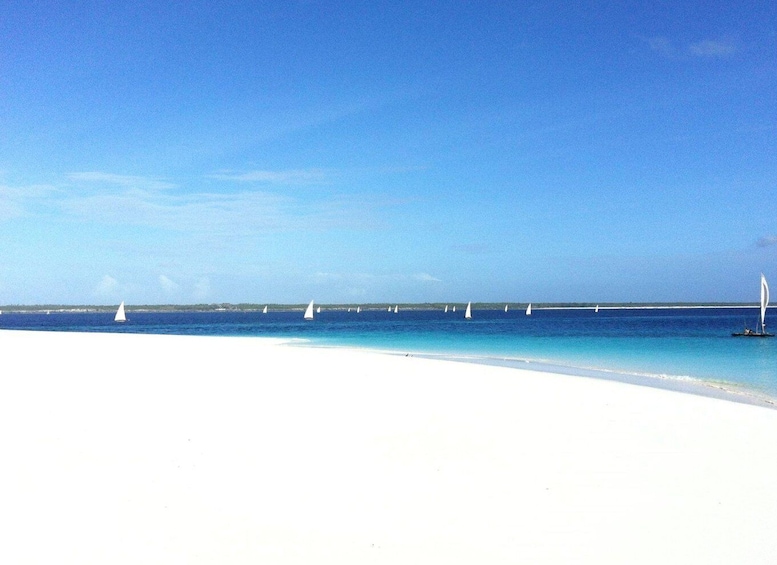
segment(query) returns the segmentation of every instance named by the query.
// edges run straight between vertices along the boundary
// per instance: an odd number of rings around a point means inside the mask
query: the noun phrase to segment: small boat
[[[356,313],[360,313],[361,309],[360,311],[360,306],[357,306],[357,308]]]
[[[508,311],[508,306],[506,303],[504,310],[505,313],[509,312]]]
[[[313,310],[314,306],[314,302],[312,299],[305,312],[304,317],[305,320],[313,320],[314,318]],[[320,311],[320,306],[319,308],[319,313]]]
[[[452,308],[452,312],[454,312],[455,314],[456,310],[456,306],[454,305]]]
[[[596,305],[595,309],[595,313],[598,313],[599,311],[599,305]]]
[[[319,307],[321,306],[317,307],[316,313],[321,313],[321,307]]]
[[[347,311],[349,314],[351,312],[351,308],[349,307]]]
[[[446,305],[444,311],[446,314],[448,311],[448,305]]]
[[[398,312],[398,305],[395,305],[394,309],[394,313],[397,314]]]
[[[760,315],[760,318],[755,330],[745,327],[744,331],[740,333],[732,333],[732,336],[751,337],[774,337],[775,334],[767,333],[765,323],[765,316],[769,301],[769,288],[765,276],[761,273]]]
[[[265,314],[269,313],[268,312],[268,306],[265,306],[263,309],[262,313]]]
[[[465,319],[470,319],[472,318],[471,311],[471,302],[468,302],[468,304],[465,313]]]
[[[528,316],[532,314],[532,307],[531,303],[529,303],[526,310],[525,314]]]
[[[114,320],[116,322],[125,322],[126,320],[125,310],[124,306],[124,302],[122,301],[119,306],[115,315]]]

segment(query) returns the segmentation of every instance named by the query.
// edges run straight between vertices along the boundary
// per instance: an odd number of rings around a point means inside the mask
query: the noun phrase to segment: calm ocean
[[[463,358],[475,361],[618,379],[672,387],[696,381],[733,390],[743,390],[777,399],[777,339],[733,338],[731,333],[756,324],[757,309],[690,309],[578,310],[536,310],[528,317],[520,310],[474,310],[472,320],[463,320],[463,308],[458,312],[400,310],[398,314],[375,309],[360,312],[326,311],[325,307],[313,322],[304,322],[301,311],[268,312],[147,313],[128,311],[128,323],[114,324],[112,313],[79,313],[19,314],[4,312],[0,317],[0,329],[238,336],[278,337],[302,339],[314,345],[363,347],[397,352]]]

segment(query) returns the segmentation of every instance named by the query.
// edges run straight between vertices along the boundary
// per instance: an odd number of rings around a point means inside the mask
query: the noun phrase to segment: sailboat
[[[349,307],[347,311],[349,314],[351,312],[351,308]]]
[[[599,311],[599,305],[596,305],[595,309],[595,313],[598,313]]]
[[[312,299],[305,312],[304,317],[305,320],[313,320],[314,318],[313,309],[314,305],[314,301]],[[320,312],[320,308],[319,306],[319,310]]]
[[[265,314],[269,313],[268,312],[268,306],[265,306],[263,309],[262,313]]]
[[[456,306],[454,305],[452,308],[452,312],[454,312],[455,314],[456,310]]]
[[[360,306],[357,306],[357,308],[356,313],[360,313],[361,309],[360,310]]]
[[[397,314],[398,312],[398,305],[395,305],[394,309],[394,313]]]
[[[508,306],[506,303],[504,310],[505,313],[509,312],[508,311]]]
[[[465,319],[470,319],[472,318],[471,311],[471,302],[468,302],[468,304],[465,313]]]
[[[448,305],[446,305],[444,311],[446,314],[448,311]]]
[[[319,306],[318,308],[317,306],[316,313],[321,313],[321,307]]]
[[[116,322],[125,322],[126,320],[125,310],[124,306],[124,302],[122,301],[119,306],[115,315],[114,320]]]
[[[532,314],[532,307],[531,303],[529,303],[526,310],[526,315],[528,316]]]
[[[769,288],[765,276],[761,273],[760,314],[760,318],[755,330],[752,330],[746,327],[742,333],[732,333],[732,336],[757,337],[774,337],[774,334],[767,333],[765,327],[765,316],[769,301]]]

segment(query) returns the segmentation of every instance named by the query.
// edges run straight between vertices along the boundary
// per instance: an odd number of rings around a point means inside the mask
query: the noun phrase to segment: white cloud
[[[424,282],[442,282],[441,280],[427,273],[419,273],[412,276],[416,280]]]
[[[309,169],[305,170],[284,170],[280,171],[258,170],[241,173],[235,173],[230,171],[226,171],[210,175],[214,179],[241,182],[248,182],[263,183],[283,185],[296,185],[319,184],[325,182],[327,177],[323,170],[316,169]]]
[[[158,279],[161,286],[166,293],[170,294],[175,293],[179,289],[179,285],[168,277],[164,275],[159,275]]]
[[[209,296],[211,291],[210,282],[208,278],[202,278],[197,281],[194,288],[193,297],[197,300],[203,300]]]
[[[163,186],[155,181],[106,173],[71,173],[70,178],[108,182],[108,186],[97,191],[79,187],[59,193],[57,197],[49,200],[47,205],[89,222],[115,225],[136,225],[195,234],[241,236],[273,232],[303,229],[307,231],[336,227],[347,228],[371,226],[373,222],[370,203],[360,199],[338,195],[318,195],[304,199],[265,191],[252,190],[209,192],[182,189],[174,192],[138,189]],[[313,178],[303,170],[297,178]]]
[[[6,220],[25,215],[26,211],[31,207],[46,201],[46,199],[57,193],[59,189],[50,185],[32,185],[19,187],[15,187],[4,185],[0,185],[0,221]]]
[[[669,57],[675,54],[675,50],[669,38],[661,36],[647,38],[647,42],[651,50],[652,50],[664,56]]]
[[[117,280],[109,275],[105,274],[95,288],[95,294],[102,298],[113,298],[119,289],[119,284]]]
[[[736,52],[736,48],[732,43],[725,41],[704,40],[699,42],[691,44],[689,47],[689,51],[692,55],[702,57],[724,57],[732,54]]]
[[[667,58],[687,58],[689,55],[694,57],[721,58],[731,55],[737,51],[736,46],[731,41],[715,40],[702,40],[689,44],[684,47],[676,47],[670,38],[663,36],[653,36],[655,37],[644,38],[651,50]]]
[[[89,171],[85,172],[73,172],[66,175],[68,179],[74,181],[114,185],[123,187],[150,190],[162,190],[174,188],[178,185],[155,178],[137,176],[121,175],[110,173],[95,171]]]

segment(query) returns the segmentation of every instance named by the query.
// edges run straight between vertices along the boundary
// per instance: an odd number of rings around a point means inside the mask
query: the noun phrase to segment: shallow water
[[[462,312],[400,310],[398,314],[369,309],[360,313],[324,310],[311,322],[303,321],[301,312],[256,312],[158,313],[128,312],[128,323],[115,324],[112,313],[1,314],[0,328],[69,331],[277,337],[304,339],[315,345],[353,346],[411,353],[437,354],[513,363],[530,362],[534,368],[550,367],[580,374],[591,370],[652,377],[665,381],[700,380],[733,389],[742,388],[777,399],[777,339],[733,338],[730,333],[755,326],[758,310],[750,308],[722,309],[677,309],[571,310],[534,310],[532,316],[526,316],[523,311],[475,310],[471,321],[464,320]]]

